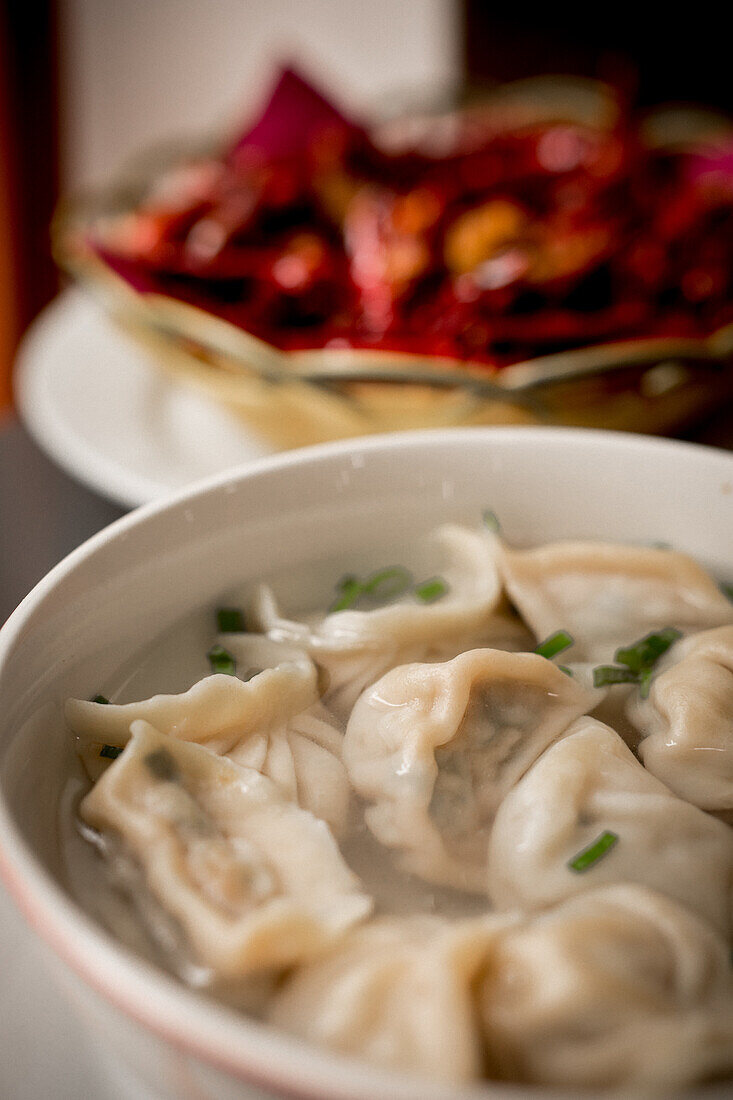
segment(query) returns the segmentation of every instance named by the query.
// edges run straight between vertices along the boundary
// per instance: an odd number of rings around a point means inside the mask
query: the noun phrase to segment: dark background
[[[731,8],[725,4],[689,3],[677,9],[672,5],[616,2],[579,5],[527,4],[501,5],[473,0],[464,0],[464,51],[467,73],[480,78],[509,79],[545,73],[564,72],[626,82],[642,107],[666,101],[690,101],[733,110],[733,49],[730,36]]]

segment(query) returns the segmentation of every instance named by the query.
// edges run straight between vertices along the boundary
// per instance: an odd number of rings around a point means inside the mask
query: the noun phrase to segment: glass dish
[[[105,220],[134,210],[154,179],[172,165],[190,157],[191,149],[151,157],[111,189],[62,207],[54,226],[55,252],[60,265],[101,299],[111,316],[148,351],[151,359],[175,378],[197,388],[229,408],[269,441],[282,448],[397,429],[488,424],[550,424],[609,428],[657,433],[671,432],[729,398],[732,393],[733,323],[704,338],[674,337],[633,338],[557,352],[495,369],[485,363],[394,351],[336,347],[311,350],[284,350],[203,309],[167,295],[136,290],[90,247],[90,237]],[[506,122],[555,119],[603,126],[610,102],[604,85],[561,78],[545,78],[497,88],[473,110],[499,113]],[[644,122],[646,140],[660,147],[731,139],[730,122],[710,112],[667,108],[651,113]],[[384,124],[385,140],[399,143],[401,134],[451,127],[451,113],[418,115]]]

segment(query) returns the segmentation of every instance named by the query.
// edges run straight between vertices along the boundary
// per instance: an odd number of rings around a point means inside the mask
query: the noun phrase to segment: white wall
[[[257,108],[279,59],[299,59],[306,71],[356,108],[453,79],[459,72],[459,38],[456,8],[452,0],[61,0],[62,54],[62,183],[67,190],[107,181],[130,156],[165,138],[235,125]]]

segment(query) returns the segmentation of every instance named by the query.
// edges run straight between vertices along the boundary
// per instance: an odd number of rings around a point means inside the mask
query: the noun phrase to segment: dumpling
[[[526,647],[528,632],[507,614],[497,614],[502,592],[497,569],[492,557],[492,537],[486,532],[476,532],[452,524],[438,528],[431,537],[436,570],[446,582],[447,592],[433,603],[421,604],[410,594],[391,604],[370,610],[347,609],[299,622],[282,618],[271,589],[260,587],[251,616],[260,628],[272,637],[305,647],[326,674],[327,685],[324,702],[345,719],[360,692],[390,668],[412,661],[450,657],[464,649],[489,644],[513,649]]]
[[[509,596],[536,635],[543,638],[562,628],[570,632],[576,644],[569,654],[572,660],[611,661],[616,650],[652,631],[672,626],[685,633],[733,622],[733,607],[706,572],[687,555],[669,550],[647,547],[585,542],[560,542],[518,552],[498,545],[498,563]]]
[[[646,700],[633,692],[628,707],[629,717],[642,735],[638,751],[647,769],[684,799],[708,811],[733,811],[733,626],[725,626],[688,637],[676,643],[660,664]]]
[[[331,945],[347,928],[368,915],[372,904],[343,860],[327,825],[285,798],[277,786],[259,772],[210,753],[200,746],[165,736],[143,720],[132,722],[131,741],[80,804],[80,817],[89,826],[122,842],[124,852],[142,869],[146,886],[163,909],[181,926],[198,962],[218,977],[238,977],[300,962]]]
[[[625,881],[643,884],[670,896],[700,914],[725,934],[730,934],[733,897],[733,833],[727,826],[680,799],[646,771],[614,731],[591,717],[579,718],[556,743],[548,748],[507,796],[497,813],[489,843],[489,894],[499,908],[533,910],[546,908],[597,885]]]
[[[256,728],[268,729],[278,726],[285,719],[308,708],[318,700],[317,673],[313,663],[302,650],[279,646],[264,637],[255,636],[259,645],[249,645],[244,666],[249,670],[256,659],[264,666],[246,681],[236,676],[216,674],[203,678],[182,694],[154,696],[147,700],[121,705],[70,699],[66,701],[65,716],[71,728],[85,743],[96,740],[118,747],[127,743],[131,721],[137,718],[146,720],[168,735],[205,744],[216,753],[236,756],[238,750],[248,751],[243,745],[243,735]],[[246,635],[232,635],[227,638],[253,638]]]
[[[733,991],[727,945],[705,922],[667,898],[640,886],[620,885],[588,891],[518,928],[510,928],[492,948],[490,964],[480,990],[480,1004],[490,1058],[503,1078],[522,1083],[567,1087],[645,1089],[666,1096],[687,1085],[733,1069]]]
[[[68,724],[79,737],[82,755],[93,778],[100,773],[100,753],[104,746],[120,747],[128,743],[131,721],[142,718],[167,735],[201,744],[210,751],[259,770],[273,780],[285,794],[341,832],[346,827],[350,796],[349,783],[341,759],[342,735],[319,702],[316,668],[304,652],[281,646],[263,636],[226,635],[226,644],[244,672],[250,671],[253,677],[246,682],[233,675],[216,674],[205,678],[181,695],[157,695],[147,700],[120,705],[68,700],[65,711]]]
[[[343,735],[331,713],[318,698],[302,710],[296,701],[288,707],[288,693],[282,692],[282,717],[279,723],[274,722],[264,736],[250,738],[233,753],[228,753],[232,758],[261,770],[313,814],[324,819],[339,836],[345,831],[348,819],[351,794],[349,781],[341,759]],[[261,672],[259,665],[282,668],[288,658],[305,672],[307,666],[310,684],[315,666],[303,651],[255,634],[228,634],[220,636],[220,641],[237,660],[239,668],[252,670],[254,686],[259,688]],[[277,698],[279,688],[270,684],[273,698]],[[321,687],[316,677],[314,695],[320,694]]]
[[[268,1018],[271,1023],[299,1037],[342,1053],[363,1058],[385,1069],[409,1072],[456,1084],[476,1078],[482,1070],[482,1051],[472,989],[492,942],[509,921],[505,918],[488,917],[451,923],[435,916],[375,920],[350,932],[342,942],[324,956],[302,967],[290,978],[271,1004]]]
[[[460,635],[471,629],[481,629],[500,601],[501,585],[491,551],[492,539],[488,534],[450,524],[437,528],[429,537],[435,560],[435,571],[442,575],[447,589],[445,596],[432,603],[421,604],[408,595],[396,602],[370,610],[345,609],[302,623],[284,621],[263,624],[278,640],[307,642],[316,649],[382,647],[387,642],[397,645],[409,645],[417,639],[433,640],[452,635]],[[260,615],[271,614],[265,609],[261,609]]]
[[[344,738],[344,761],[355,790],[370,804],[364,815],[370,829],[380,842],[401,852],[401,867],[430,881],[483,893],[487,888],[487,850],[489,829],[501,800],[544,749],[580,715],[593,708],[603,693],[584,688],[542,656],[487,649],[468,651],[445,663],[411,664],[392,670],[363,694],[355,706]]]

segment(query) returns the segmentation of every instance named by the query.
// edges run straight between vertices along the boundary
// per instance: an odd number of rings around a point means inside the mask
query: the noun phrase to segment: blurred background
[[[131,156],[158,142],[242,123],[259,107],[275,68],[284,61],[295,61],[356,109],[378,101],[396,89],[402,92],[454,79],[462,68],[461,9],[448,0],[218,0],[5,0],[0,36],[0,284],[2,288],[0,362],[4,402],[10,399],[10,370],[17,341],[30,320],[56,292],[57,278],[48,250],[48,226],[58,195],[110,181]]]
[[[0,19],[0,400],[5,408],[11,400],[11,366],[20,336],[34,316],[57,292],[58,278],[49,254],[48,225],[58,196],[109,181],[132,155],[159,141],[239,124],[258,108],[272,72],[283,61],[294,61],[355,111],[462,79],[502,80],[545,72],[579,73],[626,83],[641,105],[670,100],[690,100],[730,109],[732,96],[725,36],[716,32],[712,6],[695,5],[695,21],[650,16],[641,5],[615,4],[599,17],[597,9],[570,5],[495,5],[477,0],[201,0],[3,0]]]

